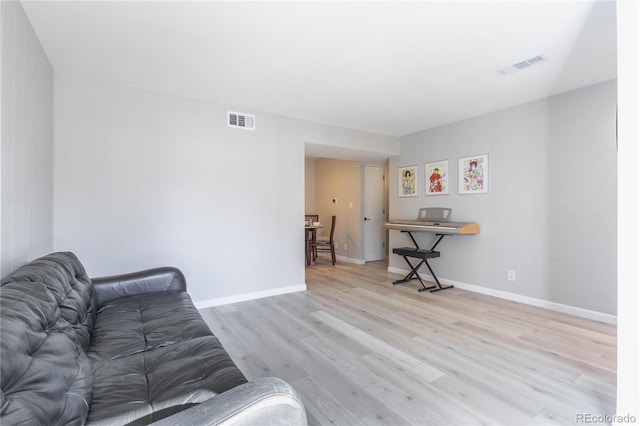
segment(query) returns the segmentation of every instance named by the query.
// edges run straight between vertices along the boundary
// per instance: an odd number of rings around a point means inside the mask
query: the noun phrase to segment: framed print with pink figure
[[[458,181],[458,190],[459,194],[468,194],[487,193],[489,186],[489,169],[488,154],[484,154],[467,157],[459,158],[458,171],[459,176]]]
[[[398,197],[418,197],[418,165],[399,167],[398,172]]]
[[[443,160],[425,164],[425,179],[426,195],[444,195],[449,194],[449,160]]]

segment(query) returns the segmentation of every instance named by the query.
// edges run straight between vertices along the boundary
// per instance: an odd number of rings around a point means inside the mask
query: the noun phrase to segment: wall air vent
[[[502,69],[498,71],[500,73],[506,76],[522,70],[531,66],[536,65],[549,60],[549,59],[546,55],[542,54],[543,55],[538,55],[509,66]]]
[[[240,113],[236,112],[228,111],[228,116],[227,123],[228,127],[239,128],[249,130],[255,130],[255,116],[250,114]]]

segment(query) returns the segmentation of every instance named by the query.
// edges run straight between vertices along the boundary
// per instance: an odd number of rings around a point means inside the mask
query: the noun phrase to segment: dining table
[[[305,253],[306,261],[307,265],[311,265],[312,258],[313,256],[311,242],[313,240],[317,230],[325,227],[320,223],[311,223],[305,222]]]

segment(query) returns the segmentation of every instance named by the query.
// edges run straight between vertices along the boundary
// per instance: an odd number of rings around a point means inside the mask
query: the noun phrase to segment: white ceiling
[[[24,8],[56,71],[214,101],[248,112],[263,111],[388,135],[400,136],[616,78],[615,1],[448,1],[268,2],[164,1],[87,2],[23,1]],[[539,54],[545,54],[552,60],[505,77],[496,70]]]

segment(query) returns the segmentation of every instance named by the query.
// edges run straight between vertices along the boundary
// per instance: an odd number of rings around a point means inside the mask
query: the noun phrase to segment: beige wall
[[[315,159],[305,159],[305,214],[314,214],[315,212]]]
[[[359,261],[363,259],[361,224],[362,208],[361,203],[362,181],[362,166],[360,162],[328,159],[316,159],[315,164],[315,207],[321,222],[327,225],[324,234],[328,235],[332,215],[336,215],[336,230],[334,234],[334,240],[337,244],[336,255]],[[331,202],[335,197],[336,203]]]

